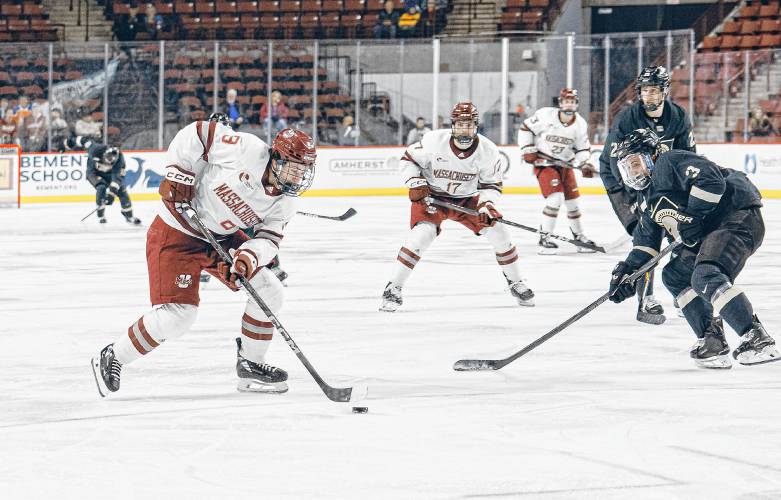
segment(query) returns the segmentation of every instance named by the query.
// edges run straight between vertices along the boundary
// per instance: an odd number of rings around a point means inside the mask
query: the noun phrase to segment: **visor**
[[[650,182],[650,174],[653,169],[653,162],[649,154],[645,153],[631,153],[618,161],[618,167],[624,183],[631,188],[637,190],[643,190],[649,186]]]

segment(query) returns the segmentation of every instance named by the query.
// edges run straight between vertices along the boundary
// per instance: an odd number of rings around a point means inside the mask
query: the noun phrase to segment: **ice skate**
[[[513,282],[508,282],[510,292],[520,306],[532,307],[535,305],[534,300],[534,292],[521,280]]]
[[[648,295],[643,298],[641,306],[638,311],[637,316],[638,321],[650,324],[659,325],[666,321],[666,316],[664,316],[664,310],[662,306],[653,295]]]
[[[401,286],[392,285],[392,282],[388,282],[382,295],[382,302],[379,309],[380,311],[393,312],[397,310],[402,304]]]
[[[597,246],[593,241],[589,239],[583,234],[577,234],[572,232],[574,239],[582,243],[594,246]],[[576,251],[579,253],[596,253],[596,249],[590,248],[586,248],[578,246]]]
[[[99,219],[99,223],[101,224],[105,224],[107,223],[107,219],[104,217],[100,217]]]
[[[691,350],[690,355],[694,360],[698,367],[712,369],[728,369],[732,367],[732,363],[729,357],[729,346],[725,338],[724,333],[723,326],[721,318],[714,318],[704,333],[704,337],[698,340]]]
[[[558,249],[558,245],[550,240],[548,233],[541,233],[540,238],[538,244],[538,254],[543,255],[553,255],[557,253]]]
[[[733,352],[733,356],[740,364],[747,365],[751,365],[767,363],[781,360],[781,356],[775,347],[775,341],[766,331],[764,327],[754,314],[752,325],[749,331],[742,336],[742,342]]]
[[[95,357],[91,358],[91,365],[99,393],[102,397],[106,397],[109,393],[118,391],[120,387],[120,377],[122,365],[116,360],[113,349],[113,344],[109,344]]]
[[[279,368],[263,363],[258,364],[244,358],[241,354],[241,338],[236,338],[237,348],[237,360],[236,369],[238,378],[237,390],[241,392],[282,393],[289,391],[286,382],[288,376],[287,372]]]
[[[136,217],[132,216],[126,216],[125,219],[128,224],[135,226],[141,225],[141,220]]]
[[[283,286],[287,287],[287,285],[285,281],[288,277],[288,273],[285,272],[281,267],[277,265],[278,266],[269,267],[269,269],[279,280],[282,284]]]

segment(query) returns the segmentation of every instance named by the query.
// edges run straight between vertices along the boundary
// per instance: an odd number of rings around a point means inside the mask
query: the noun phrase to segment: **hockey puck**
[[[352,407],[352,411],[353,413],[364,414],[368,412],[368,407]]]

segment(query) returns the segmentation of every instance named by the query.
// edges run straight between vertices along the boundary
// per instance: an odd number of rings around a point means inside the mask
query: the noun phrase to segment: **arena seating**
[[[550,24],[549,20],[556,4],[556,0],[506,0],[506,5],[503,7],[499,26],[500,31],[535,30],[541,30]]]
[[[3,0],[0,4],[0,42],[11,42],[54,41],[58,40],[57,29],[51,22],[42,4],[42,0],[26,0],[18,2]]]
[[[781,48],[781,3],[773,2],[764,5],[758,2],[754,2],[738,8],[733,19],[724,22],[718,33],[707,36],[703,41],[701,47],[701,52],[713,52],[743,50],[754,50],[770,48]]]

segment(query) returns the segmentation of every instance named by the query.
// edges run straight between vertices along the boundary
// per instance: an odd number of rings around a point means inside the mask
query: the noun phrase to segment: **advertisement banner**
[[[318,151],[317,168],[314,184],[306,196],[406,195],[402,176],[400,159],[405,147],[319,147]],[[22,203],[80,201],[94,200],[94,190],[86,179],[87,154],[83,153],[22,154],[21,183]],[[765,197],[781,198],[781,145],[767,144],[704,144],[698,146],[698,151],[721,166],[744,171],[760,189]],[[157,198],[157,190],[162,179],[164,153],[156,151],[124,151],[126,170],[125,182],[132,197],[137,200]],[[505,192],[509,194],[529,194],[540,192],[530,166],[522,162],[518,146],[500,146],[506,167]],[[600,178],[585,179],[577,175],[582,194],[604,194]],[[597,165],[601,147],[595,145],[591,160]]]

